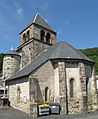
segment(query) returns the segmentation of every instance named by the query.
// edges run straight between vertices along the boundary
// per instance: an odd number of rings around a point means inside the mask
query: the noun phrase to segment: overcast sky
[[[35,15],[38,10],[39,13],[48,23],[57,33],[57,40],[58,42],[62,40],[63,40],[75,47],[75,48],[80,49],[90,48],[94,47],[98,47],[98,0],[0,0],[0,53],[5,52],[6,52],[11,49],[11,45],[16,50],[19,45],[19,34],[24,27],[30,22]]]

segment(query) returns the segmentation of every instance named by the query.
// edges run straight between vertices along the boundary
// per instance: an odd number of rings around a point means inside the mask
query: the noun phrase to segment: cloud
[[[65,21],[65,24],[68,25],[71,23],[69,21]]]
[[[24,9],[21,8],[17,9],[17,11],[18,15],[22,16],[23,14],[23,10]]]
[[[17,0],[13,0],[13,3],[17,11],[17,13],[19,16],[23,16],[23,8],[19,6],[19,4],[15,1]]]

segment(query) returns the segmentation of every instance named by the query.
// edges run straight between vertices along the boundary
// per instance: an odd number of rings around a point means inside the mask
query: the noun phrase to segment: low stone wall
[[[38,117],[38,111],[37,104],[33,104],[31,105],[30,106],[30,115],[34,117]]]

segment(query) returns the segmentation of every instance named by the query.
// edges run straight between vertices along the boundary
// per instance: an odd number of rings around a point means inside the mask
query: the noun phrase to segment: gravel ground
[[[4,109],[0,109],[0,119],[36,119],[36,118],[28,116],[28,115],[24,113],[19,111],[12,108],[2,108]],[[38,119],[98,119],[98,111],[94,112],[92,112],[88,114],[76,115],[66,115],[68,116],[64,115],[54,115],[46,116],[38,117]]]

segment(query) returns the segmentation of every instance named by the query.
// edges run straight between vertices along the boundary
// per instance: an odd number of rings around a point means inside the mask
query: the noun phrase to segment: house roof
[[[52,46],[47,49],[43,50],[36,58],[32,60],[30,64],[29,64],[25,67],[22,69],[18,71],[7,80],[10,80],[15,79],[21,77],[30,75],[33,71],[34,71],[40,66],[47,61],[53,59],[71,59],[69,60],[73,59],[78,60],[83,60],[88,61],[94,63],[94,61],[93,61],[86,56],[80,52],[64,41],[60,41],[62,42],[56,43],[56,44]]]
[[[20,34],[26,29],[33,24],[36,24],[45,28],[56,33],[49,25],[41,16],[37,13],[35,16],[29,23],[20,33]]]
[[[9,50],[8,52],[3,55],[16,55],[20,56],[19,53],[14,50]]]

